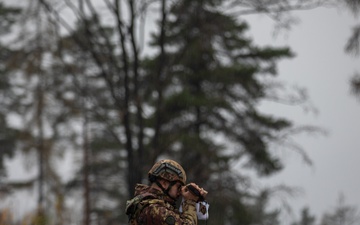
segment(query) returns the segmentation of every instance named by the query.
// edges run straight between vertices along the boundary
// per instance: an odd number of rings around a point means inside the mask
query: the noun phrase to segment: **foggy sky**
[[[317,112],[309,111],[292,107],[267,108],[266,110],[275,114],[285,116],[300,124],[311,124],[325,128],[329,135],[312,137],[306,136],[297,139],[298,143],[302,146],[315,164],[311,167],[304,164],[300,156],[295,153],[284,154],[283,157],[287,160],[285,169],[279,174],[266,180],[271,185],[282,183],[292,186],[298,186],[303,188],[304,194],[290,201],[295,209],[301,210],[305,206],[309,207],[311,213],[316,214],[318,222],[325,212],[331,212],[336,205],[341,194],[345,195],[345,203],[356,206],[360,211],[360,181],[357,174],[360,167],[360,101],[350,94],[350,79],[356,71],[360,72],[360,57],[355,58],[344,53],[344,47],[354,25],[359,24],[360,20],[353,17],[349,12],[326,8],[295,13],[300,19],[299,24],[293,26],[289,32],[283,32],[276,37],[272,35],[274,28],[269,19],[264,16],[253,16],[248,18],[251,22],[250,28],[255,42],[264,45],[288,45],[297,54],[295,58],[281,62],[279,70],[280,78],[286,82],[307,88],[310,101],[316,108]]]

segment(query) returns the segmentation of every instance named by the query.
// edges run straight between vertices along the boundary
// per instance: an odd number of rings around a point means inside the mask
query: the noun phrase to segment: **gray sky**
[[[282,62],[279,69],[280,78],[288,83],[306,87],[312,104],[317,108],[318,113],[306,113],[301,108],[289,109],[285,107],[269,108],[269,112],[285,116],[301,124],[312,124],[320,126],[329,132],[327,136],[307,137],[302,137],[297,140],[304,148],[313,161],[313,167],[306,166],[297,154],[284,154],[286,161],[286,169],[268,180],[270,184],[283,183],[292,186],[304,187],[304,195],[289,202],[299,210],[305,206],[309,206],[310,210],[318,216],[333,209],[337,202],[341,193],[345,196],[345,203],[357,206],[360,211],[360,181],[356,174],[360,167],[359,161],[360,157],[360,103],[350,93],[349,80],[356,71],[360,72],[360,58],[354,58],[344,53],[344,46],[351,33],[351,28],[356,24],[356,20],[348,12],[325,8],[296,13],[301,22],[294,26],[291,31],[276,37],[272,36],[273,26],[269,19],[264,16],[251,17],[251,33],[258,44],[287,45],[296,53],[296,57]]]

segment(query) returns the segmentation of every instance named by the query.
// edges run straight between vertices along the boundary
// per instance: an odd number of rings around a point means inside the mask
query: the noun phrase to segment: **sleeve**
[[[196,202],[192,200],[186,200],[181,203],[182,205],[183,212],[181,214],[182,217],[187,219],[187,220],[192,222],[189,223],[183,223],[185,224],[197,225],[197,219],[196,206]],[[182,223],[178,223],[181,224],[183,224]]]
[[[139,219],[145,224],[158,225],[197,225],[196,202],[187,200],[182,203],[183,212],[181,213],[178,211],[161,204],[151,204],[143,210]]]

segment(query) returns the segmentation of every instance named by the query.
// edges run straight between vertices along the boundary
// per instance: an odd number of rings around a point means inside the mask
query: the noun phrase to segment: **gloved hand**
[[[190,183],[182,188],[182,196],[187,200],[192,200],[196,202],[200,201],[204,201],[206,196],[208,192],[202,188],[201,189],[198,185],[194,183]]]

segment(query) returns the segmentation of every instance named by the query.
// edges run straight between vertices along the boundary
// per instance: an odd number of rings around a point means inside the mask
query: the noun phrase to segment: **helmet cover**
[[[163,160],[161,160],[154,164],[153,166],[148,173],[149,177],[154,176],[154,177],[158,177],[169,181],[178,181],[185,185],[186,181],[186,174],[184,170],[180,164],[173,160],[167,159]]]

